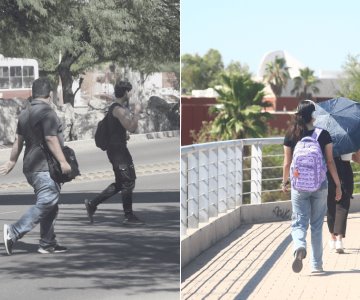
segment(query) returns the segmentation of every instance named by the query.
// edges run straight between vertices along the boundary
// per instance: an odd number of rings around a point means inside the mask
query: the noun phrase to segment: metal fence
[[[280,145],[284,142],[282,137],[271,138],[247,139],[199,144],[181,147],[181,235],[187,234],[188,230],[199,228],[199,224],[212,222],[211,219],[242,205],[245,197],[250,199],[247,203],[256,204],[261,204],[265,193],[281,192],[280,185],[283,176],[268,176],[275,173],[275,169],[282,169],[282,164],[267,166],[263,166],[264,159],[271,157],[282,157],[284,152],[280,149],[278,153],[263,156],[263,148],[268,145]],[[267,185],[270,189],[263,189],[264,182],[274,182]],[[248,179],[243,178],[246,173],[250,174]],[[355,176],[360,172],[354,172]]]

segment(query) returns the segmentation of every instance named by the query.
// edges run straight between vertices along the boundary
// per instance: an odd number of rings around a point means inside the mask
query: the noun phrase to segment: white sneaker
[[[318,268],[312,268],[311,273],[314,274],[319,274],[324,273],[324,271],[322,267]]]
[[[335,243],[336,252],[340,254],[343,254],[344,253],[344,249],[343,245],[342,240],[337,240]]]
[[[336,249],[336,241],[331,239],[330,241],[329,239],[328,245],[329,243],[329,248],[332,252],[333,251]]]

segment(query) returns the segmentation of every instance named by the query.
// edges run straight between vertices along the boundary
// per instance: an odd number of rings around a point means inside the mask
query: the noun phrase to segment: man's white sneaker
[[[10,235],[10,229],[8,224],[4,224],[3,227],[3,237],[4,241],[5,249],[8,255],[12,255],[12,251],[14,243],[11,238]]]
[[[312,268],[311,273],[314,274],[320,274],[324,273],[324,272],[323,268],[319,267],[321,268]]]
[[[344,249],[343,245],[342,240],[337,240],[335,244],[335,248],[337,253],[342,254],[344,253]]]
[[[53,246],[43,247],[40,246],[38,249],[38,252],[42,254],[59,253],[63,253],[68,251],[68,248],[63,246],[57,245]]]

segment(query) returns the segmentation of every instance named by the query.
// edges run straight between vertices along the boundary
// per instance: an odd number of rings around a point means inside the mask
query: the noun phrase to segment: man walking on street
[[[138,219],[133,212],[132,207],[132,197],[136,176],[134,167],[132,157],[127,147],[127,131],[131,132],[135,132],[138,126],[139,114],[141,110],[140,104],[136,104],[132,114],[128,107],[129,93],[132,88],[131,83],[124,81],[120,81],[114,86],[115,94],[115,101],[110,107],[108,113],[108,124],[109,132],[107,148],[107,155],[112,165],[115,177],[115,182],[111,184],[95,198],[91,200],[85,199],[85,205],[90,222],[93,223],[93,216],[99,204],[121,191],[123,208],[125,216],[123,223],[125,225],[141,225],[144,223]]]
[[[5,175],[9,173],[14,167],[22,150],[25,141],[25,151],[23,163],[23,171],[29,183],[34,189],[36,197],[36,204],[28,209],[26,213],[16,222],[12,224],[4,224],[4,243],[7,254],[11,255],[15,242],[40,223],[40,230],[39,253],[55,253],[67,251],[68,248],[58,245],[55,236],[54,227],[58,212],[58,202],[60,194],[60,185],[53,180],[50,176],[47,160],[43,150],[41,144],[45,143],[54,156],[60,164],[62,172],[66,174],[71,171],[71,167],[67,162],[62,151],[63,141],[62,125],[55,112],[50,105],[52,98],[52,90],[50,82],[47,78],[39,78],[34,81],[32,87],[32,100],[29,104],[29,108],[25,109],[20,113],[17,126],[16,138],[11,151],[10,160],[0,167],[0,174]]]

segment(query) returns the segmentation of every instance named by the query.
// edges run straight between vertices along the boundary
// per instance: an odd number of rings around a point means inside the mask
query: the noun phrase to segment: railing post
[[[218,161],[218,148],[211,148],[209,151],[209,217],[217,217],[218,215]]]
[[[236,205],[235,202],[235,173],[235,146],[230,144],[227,148],[227,208],[230,209],[234,209]]]
[[[199,218],[199,201],[198,203],[199,197],[199,172],[198,165],[199,167],[198,155],[198,151],[193,153],[189,153],[188,158],[188,228],[198,228]]]
[[[180,227],[181,232],[181,236],[186,235],[186,231],[188,226],[188,179],[187,181],[188,175],[188,167],[187,160],[188,156],[186,155],[182,155],[181,158],[181,196],[180,194],[181,202],[181,229]]]
[[[227,212],[227,202],[226,204],[227,193],[226,188],[227,190],[227,158],[226,147],[219,147],[218,150],[218,209],[219,213],[223,213]]]
[[[202,150],[199,151],[199,222],[208,222],[209,218],[209,151],[207,150],[200,151]]]
[[[236,183],[235,194],[235,198],[236,206],[238,206],[242,205],[243,182],[243,146],[242,142],[237,142],[235,147],[235,162],[236,160],[235,167],[235,177]]]
[[[256,143],[251,146],[251,204],[259,204],[261,203],[262,175],[262,144],[260,143]]]

